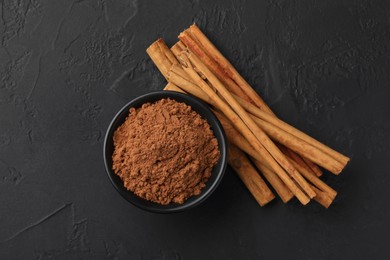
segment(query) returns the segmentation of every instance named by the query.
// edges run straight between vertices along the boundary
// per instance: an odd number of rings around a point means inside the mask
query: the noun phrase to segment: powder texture
[[[188,105],[169,99],[162,99],[156,102],[143,104],[139,109],[131,108],[129,115],[121,126],[115,131],[114,136],[113,170],[123,181],[126,188],[142,198],[165,205],[172,202],[181,204],[191,196],[198,195],[211,175],[212,169],[216,164],[219,158],[218,143],[208,123]]]

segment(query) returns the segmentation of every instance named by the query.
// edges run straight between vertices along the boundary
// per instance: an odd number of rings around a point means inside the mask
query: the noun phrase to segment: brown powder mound
[[[208,123],[188,105],[169,99],[162,99],[154,103],[147,103],[138,109],[131,108],[130,113],[126,120],[114,133],[114,139],[113,170],[123,181],[126,188],[142,198],[165,205],[172,202],[181,204],[190,197],[199,194],[210,176],[212,169],[216,164],[219,158],[218,143]]]

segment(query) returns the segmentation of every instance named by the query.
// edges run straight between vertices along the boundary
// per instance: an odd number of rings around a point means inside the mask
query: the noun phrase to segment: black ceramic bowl
[[[222,127],[219,121],[206,104],[193,97],[181,93],[170,91],[159,91],[144,95],[134,99],[124,106],[116,115],[110,124],[105,137],[104,146],[104,160],[109,179],[118,192],[128,201],[134,205],[142,209],[153,212],[162,213],[170,213],[182,211],[197,206],[212,194],[219,184],[225,171],[227,163],[227,146],[226,137]],[[112,156],[114,148],[113,143],[113,135],[115,131],[125,120],[131,107],[138,108],[143,104],[149,102],[155,102],[164,98],[168,98],[188,104],[209,123],[219,144],[220,158],[217,164],[213,169],[211,176],[207,182],[205,187],[199,195],[191,197],[182,204],[176,204],[162,205],[148,201],[137,196],[133,192],[126,190],[120,177],[116,175],[112,169]]]

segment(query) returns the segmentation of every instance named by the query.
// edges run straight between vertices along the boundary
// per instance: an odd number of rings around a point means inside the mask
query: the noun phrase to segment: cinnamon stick
[[[235,146],[230,144],[228,152],[229,152],[228,159],[229,164],[236,172],[247,188],[259,204],[260,206],[264,206],[275,198],[274,194],[272,192],[268,187],[264,181],[257,172],[243,152],[242,152]]]
[[[224,86],[218,79],[196,56],[189,52],[184,57],[188,58],[190,63],[194,65],[211,83],[218,91],[221,96],[225,99],[227,103],[231,106],[231,110],[233,110],[246,125],[250,132],[255,136],[256,144],[259,144],[259,146],[263,146],[268,152],[282,167],[300,186],[310,198],[313,198],[315,195],[314,191],[310,188],[308,183],[306,181],[300,174],[291,164],[269,138],[258,126],[253,120],[241,106]],[[207,84],[204,84],[203,90],[206,92],[204,88],[210,89]]]
[[[168,82],[164,88],[163,90],[174,91],[179,92],[184,94],[188,94],[186,92],[177,86],[173,83],[172,82]]]
[[[148,47],[146,51],[153,61],[164,77],[167,78],[167,73],[170,69],[173,63],[174,64],[178,64],[178,62],[175,57],[170,51],[162,39],[158,39]]]
[[[219,77],[221,80],[229,77],[226,75],[221,75],[221,68],[218,67],[219,65],[211,61],[209,57],[207,56],[206,51],[202,52],[203,50],[196,45],[197,43],[200,47],[202,42],[197,41],[195,42],[196,38],[192,39],[194,37],[188,36],[191,34],[189,29],[182,33],[182,38],[187,40],[187,45],[192,46],[191,50],[197,53],[199,58],[207,65],[208,65],[211,70],[218,73],[219,71]],[[180,41],[171,47],[171,50],[176,57],[180,56],[180,55],[186,48],[184,44]],[[227,83],[226,87],[231,91],[243,99],[248,101],[248,96],[243,93],[239,91],[233,91],[237,86],[229,88],[229,84],[230,85],[235,83]],[[308,159],[308,163],[303,166],[310,170],[314,170],[317,174],[321,174],[320,170],[313,162],[312,164]],[[266,104],[264,102],[265,107],[268,112]],[[268,111],[272,113],[273,114],[271,110]]]
[[[335,160],[330,156],[326,154],[307,143],[298,138],[286,131],[284,131],[277,127],[259,118],[252,116],[252,119],[260,126],[262,130],[266,133],[274,140],[280,143],[294,151],[302,156],[307,158],[332,172],[339,172],[343,169],[343,165],[339,162]]]
[[[222,125],[224,129],[229,142],[233,144],[246,153],[251,157],[253,162],[257,168],[261,171],[263,175],[275,190],[284,203],[286,203],[294,197],[294,196],[291,192],[281,180],[276,173],[269,169],[269,166],[266,166],[264,159],[249,143],[231,124],[225,116],[221,113],[217,111],[213,110],[213,112],[218,118]],[[176,90],[173,88],[167,88],[171,90]]]
[[[237,95],[246,100],[248,96],[251,98],[254,104],[264,111],[272,115],[275,115],[270,108],[266,104],[263,100],[257,93],[245,80],[237,71],[232,65],[203,33],[194,23],[178,37],[183,41],[187,40],[187,45],[189,49],[198,54],[201,59],[205,62],[205,59],[202,59],[205,56],[213,62],[206,62],[210,67],[208,67],[214,71],[219,71],[223,70],[226,78],[231,78],[243,91],[246,95],[240,95],[237,91]],[[313,164],[308,161],[306,168],[309,167],[316,172],[317,176],[322,174],[318,167]],[[345,167],[349,159],[348,158],[337,155],[334,157],[339,160]],[[203,53],[199,51],[201,49]]]
[[[318,189],[314,186],[312,186],[312,188],[316,193],[316,197],[314,197],[314,200],[324,207],[327,208],[331,205],[334,199],[328,196],[328,194]]]
[[[337,192],[325,183],[315,175],[312,174],[293,160],[290,160],[290,161],[303,176],[315,186],[319,189],[325,192],[329,195],[329,197],[333,199],[336,197],[337,193]]]
[[[266,113],[255,106],[236,96],[236,100],[249,112],[259,118],[265,121],[270,123],[275,126],[303,140],[309,144],[317,148],[332,157],[336,161],[337,161],[342,165],[340,170],[332,173],[339,174],[341,171],[349,161],[349,158],[323,144],[311,137],[297,129],[277,118],[273,116]]]
[[[280,179],[275,173],[259,161],[255,159],[251,160],[255,165],[261,172],[263,175],[275,190],[283,202],[286,203],[291,200],[294,196],[292,193]],[[314,199],[316,198],[315,196]]]
[[[317,177],[319,177],[323,175],[323,173],[321,169],[314,163],[308,159],[304,157],[301,157],[302,159],[310,169],[314,172]]]
[[[344,165],[343,165],[332,157],[320,150],[312,145],[307,143],[300,138],[292,135],[290,130],[294,128],[286,124],[281,127],[288,131],[279,128],[280,124],[276,126],[269,123],[256,117],[252,117],[255,121],[265,131],[275,140],[282,143],[305,157],[307,157],[334,173],[338,173],[343,169]],[[176,74],[170,71],[168,74],[168,80],[172,81],[183,88],[189,93],[197,97],[210,104],[214,105],[214,102],[196,85],[188,82],[183,78]],[[265,113],[252,105],[236,96],[233,97],[249,112],[258,116],[259,115],[264,118]],[[292,132],[298,131],[295,127]],[[276,122],[282,121],[277,119]],[[302,139],[308,139],[309,137]],[[301,136],[306,134],[302,134]]]
[[[225,83],[227,88],[233,93],[237,95],[245,100],[253,103],[257,105],[258,107],[271,114],[274,115],[272,111],[260,97],[252,88],[248,88],[250,95],[254,95],[252,100],[249,98],[248,93],[245,92],[246,88],[244,87],[241,92],[237,89],[241,88],[237,86],[234,81],[230,80],[229,76],[225,73],[221,72],[224,70],[220,66],[220,65],[213,61],[210,54],[216,53],[217,54],[212,56],[218,61],[218,56],[222,62],[222,63],[227,62],[232,67],[233,67],[222,55],[200,30],[195,24],[182,33],[179,38],[185,41],[192,51],[197,54],[200,59],[218,76],[220,80],[224,80],[223,82]],[[180,41],[171,48],[171,49],[177,57],[180,52],[184,50],[184,44]],[[314,170],[318,174],[322,174],[318,167],[313,163],[308,162],[304,167],[310,169]],[[202,44],[202,42],[205,42],[206,48]],[[195,34],[194,36],[192,32]],[[199,39],[196,37],[197,35]]]
[[[196,41],[201,44],[202,48],[207,54],[211,58],[224,70],[224,74],[228,75],[228,77],[235,81],[240,88],[245,92],[242,86],[245,81],[229,62],[219,51],[207,37],[201,31],[194,23],[186,30],[183,32],[187,32],[187,34],[183,34],[179,35],[179,39],[186,44],[185,40],[186,40],[188,33],[189,32]],[[247,90],[246,95],[258,106],[265,111],[272,114],[274,113],[271,110],[252,88],[247,84],[249,88]],[[195,48],[191,49],[192,46],[187,45],[192,52]]]
[[[181,53],[181,52],[185,50],[186,46],[180,41],[179,41],[173,45],[170,49],[175,56],[178,57]]]
[[[187,73],[194,81],[214,102],[216,107],[222,111],[228,118],[254,147],[256,151],[262,154],[267,162],[270,166],[278,175],[294,194],[298,198],[302,204],[306,205],[310,200],[302,190],[295,184],[274,159],[267,151],[262,145],[253,133],[248,128],[238,115],[212,90],[209,86],[198,74],[194,69],[187,57],[186,63],[183,64],[183,68]],[[187,56],[182,56],[184,58]]]
[[[233,93],[240,96],[249,102],[252,100],[243,92],[241,88],[237,86],[235,82],[225,75],[224,71],[210,58],[198,44],[190,35],[190,33],[186,30],[179,35],[179,39],[194,53],[195,53],[200,60],[210,69],[227,88]]]

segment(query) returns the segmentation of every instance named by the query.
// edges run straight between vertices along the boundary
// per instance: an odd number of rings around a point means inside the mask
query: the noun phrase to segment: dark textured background
[[[278,1],[166,1],[104,0],[96,1],[2,0],[1,4],[0,39],[0,258],[31,259],[257,259],[274,257],[278,259],[359,259],[389,257],[390,177],[388,166],[390,151],[390,88],[390,1]],[[102,156],[102,139],[112,117],[130,98],[162,88],[165,82],[145,53],[147,46],[160,36],[170,44],[175,43],[177,34],[195,21],[271,106],[280,117],[336,149],[352,157],[352,162],[338,178],[326,172],[324,179],[340,193],[331,208],[326,210],[314,202],[303,208],[296,200],[285,205],[278,199],[261,209],[234,173],[229,169],[219,188],[204,204],[188,212],[174,215],[158,215],[141,211],[123,200],[112,187],[105,173]]]

